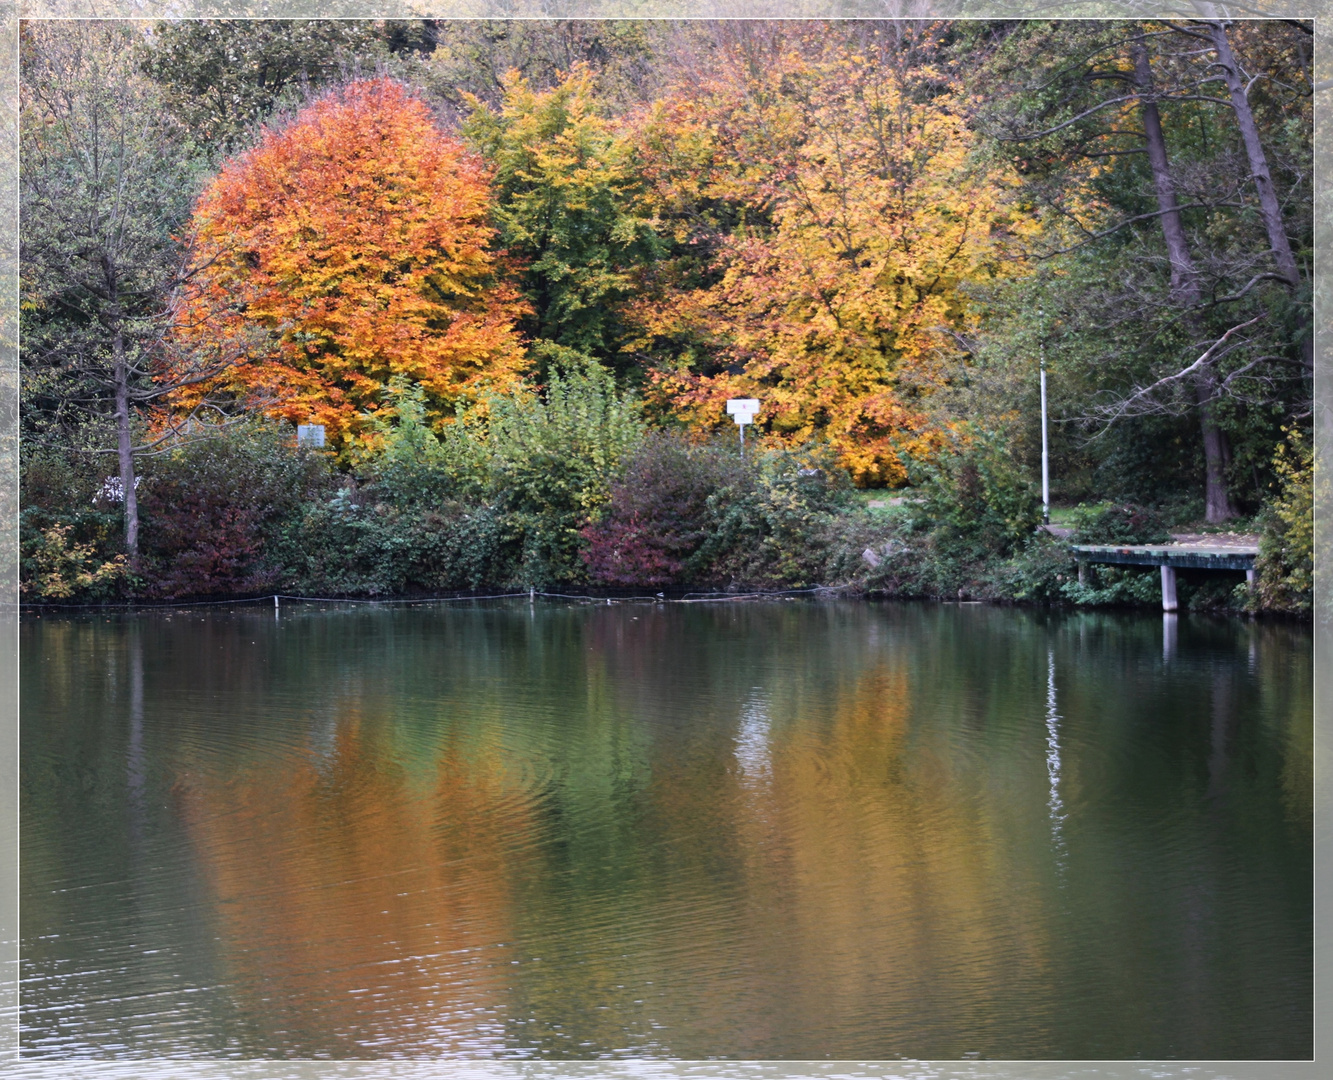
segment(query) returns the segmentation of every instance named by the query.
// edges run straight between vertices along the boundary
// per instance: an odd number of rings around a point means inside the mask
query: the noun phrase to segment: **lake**
[[[468,1058],[1306,1058],[1312,1054],[1312,639],[1301,624],[952,605],[798,601],[605,605],[523,600],[409,607],[285,605],[23,618],[21,625],[21,1050],[26,1057]]]

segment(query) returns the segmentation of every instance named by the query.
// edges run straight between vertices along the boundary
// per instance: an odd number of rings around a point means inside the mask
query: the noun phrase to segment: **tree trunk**
[[[129,374],[125,355],[123,331],[117,323],[113,336],[113,347],[118,460],[124,510],[126,549],[132,565],[137,565],[139,524],[130,421]]]
[[[1224,434],[1216,424],[1212,415],[1210,397],[1212,386],[1212,376],[1202,376],[1196,381],[1195,388],[1199,411],[1201,432],[1205,454],[1205,520],[1211,524],[1219,524],[1234,518],[1237,512],[1230,498],[1226,480],[1226,467],[1230,457]]]
[[[1164,234],[1171,271],[1171,294],[1174,302],[1187,309],[1196,307],[1200,299],[1196,270],[1190,254],[1171,175],[1159,111],[1156,103],[1147,48],[1140,42],[1134,46],[1135,81],[1139,90],[1148,155],[1160,214],[1158,219]]]
[[[1254,183],[1258,194],[1261,214],[1278,271],[1294,289],[1300,285],[1300,275],[1284,224],[1281,210],[1247,94],[1227,37],[1225,23],[1211,20],[1207,25],[1230,96],[1234,113],[1241,133]]]
[[[1259,199],[1261,214],[1277,270],[1293,291],[1300,287],[1300,274],[1285,227],[1281,209],[1252,110],[1248,102],[1247,92],[1228,40],[1225,23],[1219,20],[1206,22],[1229,93],[1233,109],[1246,151],[1251,174]],[[1308,373],[1312,378],[1314,362],[1313,337],[1307,316],[1302,322],[1305,333],[1302,345],[1302,357]]]
[[[1196,270],[1189,249],[1180,214],[1155,95],[1147,47],[1140,41],[1133,48],[1136,84],[1139,90],[1149,159],[1171,271],[1171,298],[1183,311],[1188,325],[1195,324],[1191,312],[1199,306],[1200,296]],[[1196,377],[1194,389],[1198,406],[1205,462],[1205,518],[1210,523],[1221,523],[1236,516],[1226,485],[1227,448],[1224,434],[1213,419],[1210,402],[1214,386],[1214,374],[1206,368]]]

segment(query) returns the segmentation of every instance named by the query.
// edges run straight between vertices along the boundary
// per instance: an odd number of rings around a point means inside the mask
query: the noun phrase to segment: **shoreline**
[[[653,595],[630,589],[566,587],[571,591],[525,589],[501,592],[481,591],[433,595],[353,596],[312,596],[269,592],[235,596],[72,604],[18,602],[19,615],[39,615],[46,612],[88,613],[172,611],[196,608],[272,604],[279,612],[285,604],[314,604],[404,607],[503,600],[555,600],[578,601],[594,606],[724,603],[809,599],[831,599],[857,601],[1037,609],[1055,612],[1116,612],[1146,614],[1160,611],[1154,605],[1129,603],[1081,604],[1070,602],[1037,602],[1016,598],[992,597],[951,597],[889,592],[846,585],[774,590],[713,590],[665,589]],[[1245,611],[1212,606],[1159,613],[1164,616],[1185,614],[1251,621],[1274,621],[1313,625],[1314,614],[1274,610]]]

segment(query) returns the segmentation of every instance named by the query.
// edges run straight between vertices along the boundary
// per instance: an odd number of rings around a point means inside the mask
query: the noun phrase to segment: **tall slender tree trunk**
[[[1230,46],[1224,21],[1213,19],[1206,23],[1228,91],[1247,156],[1251,174],[1259,200],[1261,215],[1277,270],[1293,292],[1299,288],[1301,281],[1299,269],[1285,227],[1282,212],[1253,113],[1248,101],[1247,89]],[[1308,373],[1312,378],[1314,360],[1313,339],[1308,317],[1303,320],[1304,339],[1302,345],[1302,357]]]
[[[1230,457],[1224,434],[1214,421],[1212,413],[1210,376],[1204,376],[1195,381],[1195,390],[1200,419],[1200,426],[1205,452],[1206,483],[1205,488],[1205,520],[1211,523],[1220,523],[1235,516],[1235,510],[1231,503],[1226,482],[1225,469]]]
[[[1293,289],[1300,285],[1300,275],[1283,220],[1282,213],[1255,120],[1248,99],[1247,92],[1227,36],[1225,23],[1219,20],[1206,23],[1229,93],[1233,109],[1245,148],[1253,181],[1258,195],[1261,214],[1278,271]]]
[[[123,499],[126,549],[132,565],[137,565],[139,524],[130,421],[129,372],[125,354],[123,331],[117,318],[113,335],[113,348],[118,464]]]
[[[1199,306],[1200,296],[1196,270],[1189,250],[1172,178],[1160,116],[1154,95],[1152,75],[1146,46],[1140,43],[1134,46],[1135,81],[1139,91],[1148,155],[1160,214],[1158,219],[1164,235],[1171,272],[1171,298],[1174,303],[1188,310]]]
[[[1147,47],[1140,41],[1134,47],[1135,81],[1139,91],[1148,155],[1171,272],[1171,299],[1184,311],[1188,326],[1196,324],[1193,315],[1201,302],[1198,280],[1180,214],[1155,95]],[[1205,518],[1210,523],[1220,523],[1237,516],[1227,488],[1225,471],[1228,454],[1224,434],[1215,422],[1210,404],[1216,380],[1211,370],[1205,370],[1196,378],[1194,386],[1205,460]]]

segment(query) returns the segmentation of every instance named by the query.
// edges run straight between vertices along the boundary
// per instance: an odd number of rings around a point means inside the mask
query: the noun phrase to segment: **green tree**
[[[21,45],[21,267],[24,346],[22,360],[28,435],[50,441],[85,422],[114,432],[114,450],[96,444],[95,450],[116,454],[124,510],[125,546],[133,562],[139,549],[135,457],[166,435],[144,441],[143,411],[175,389],[216,375],[236,358],[229,349],[206,343],[176,360],[168,377],[162,365],[162,342],[171,322],[174,299],[193,287],[190,250],[177,241],[201,176],[197,154],[152,87],[134,68],[135,32],[129,25],[112,23],[39,23],[26,26]]]
[[[1126,441],[1169,443],[1192,421],[1206,519],[1220,523],[1236,514],[1236,482],[1265,466],[1280,422],[1304,410],[1308,397],[1308,281],[1294,253],[1309,249],[1309,82],[1291,39],[1305,33],[1296,25],[1231,30],[1218,24],[1031,23],[989,28],[991,53],[973,76],[983,101],[978,120],[995,137],[993,152],[1019,161],[1026,194],[1046,217],[1047,229],[1029,253],[1047,266],[1044,327],[1074,418],[1101,432],[1123,426],[1122,434],[1099,437],[1103,448],[1127,451]],[[992,322],[989,345],[1002,353],[1008,332],[1031,316],[1026,310]],[[1248,100],[1227,93],[1225,86],[1242,67],[1256,85]],[[986,56],[986,32],[969,41],[974,52]]]
[[[503,77],[504,103],[496,112],[476,98],[464,132],[495,169],[496,219],[504,246],[524,263],[520,281],[534,312],[525,328],[530,335],[588,355],[614,368],[624,364],[619,351],[624,337],[617,309],[634,294],[637,268],[654,258],[660,246],[644,202],[632,144],[607,118],[595,92],[593,73],[585,66],[578,66],[549,90],[538,90],[514,72]]]
[[[454,107],[469,111],[466,104],[469,94],[497,109],[504,100],[509,73],[516,72],[528,85],[539,91],[554,87],[581,63],[596,73],[605,100],[618,107],[644,98],[653,80],[655,41],[674,34],[674,27],[634,20],[482,20],[443,20],[436,25],[430,63],[421,71],[421,78]]]
[[[301,94],[355,73],[357,68],[388,55],[390,45],[380,24],[363,20],[283,20],[217,19],[158,22],[146,41],[140,61],[141,68],[160,88],[163,106],[203,144],[225,152],[235,150],[282,103],[295,104]],[[404,29],[396,25],[389,28],[394,41],[408,38]]]

